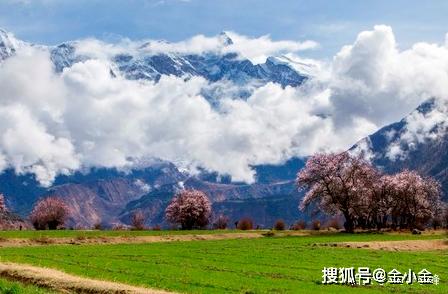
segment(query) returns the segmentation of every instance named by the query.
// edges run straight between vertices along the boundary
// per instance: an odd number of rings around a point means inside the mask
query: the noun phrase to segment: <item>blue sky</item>
[[[0,27],[13,32],[17,37],[33,42],[47,44],[55,44],[68,40],[90,37],[94,37],[109,41],[113,41],[123,37],[134,39],[150,38],[177,41],[199,34],[214,35],[224,30],[230,30],[249,36],[258,36],[268,34],[275,40],[285,39],[300,40],[310,39],[321,43],[320,48],[302,54],[314,57],[330,57],[346,44],[352,43],[359,31],[370,29],[376,24],[386,24],[392,26],[400,46],[405,48],[416,42],[421,41],[442,43],[448,28],[448,0],[430,1],[379,0],[373,1],[322,0],[307,1],[297,0],[136,0],[123,1],[113,0],[3,0],[0,3]]]

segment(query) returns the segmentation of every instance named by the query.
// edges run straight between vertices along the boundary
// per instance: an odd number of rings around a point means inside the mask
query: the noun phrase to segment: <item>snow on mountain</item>
[[[13,35],[9,33],[4,30],[0,29],[0,61],[5,59],[11,56],[15,53],[17,49],[23,46],[24,42],[17,40]]]
[[[400,121],[386,126],[373,134],[361,140],[351,148],[352,152],[358,153],[362,152],[366,158],[370,159],[373,163],[387,172],[396,172],[406,168],[417,170],[423,174],[436,177],[442,184],[444,191],[448,193],[448,104],[446,100],[433,98],[424,102],[407,116]]]
[[[242,87],[249,85],[261,86],[271,82],[279,84],[283,87],[290,86],[296,87],[300,85],[309,77],[314,75],[317,68],[315,64],[298,60],[288,56],[270,57],[264,63],[256,64],[236,53],[223,51],[214,51],[199,53],[156,52],[147,48],[159,48],[169,47],[169,43],[162,41],[149,41],[127,51],[123,50],[108,57],[111,64],[111,74],[120,74],[129,79],[159,81],[162,75],[173,75],[179,77],[190,78],[196,76],[200,76],[211,82],[226,81],[230,82],[237,86]],[[66,42],[56,46],[38,46],[49,51],[57,72],[62,72],[64,68],[70,67],[75,63],[98,57],[79,50],[81,40],[80,41]],[[0,61],[13,55],[20,46],[25,43],[17,40],[10,34],[0,29]],[[221,33],[217,38],[222,48],[233,45],[232,39],[225,33]],[[241,95],[246,96],[245,90],[241,90]]]

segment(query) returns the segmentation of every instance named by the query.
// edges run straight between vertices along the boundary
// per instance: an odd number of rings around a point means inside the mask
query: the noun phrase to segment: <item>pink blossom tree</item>
[[[394,188],[392,178],[393,180],[393,176],[380,174],[378,171],[374,176],[370,178],[371,182],[367,183],[369,190],[368,198],[366,199],[368,203],[368,228],[375,228],[380,229],[386,227],[391,213],[392,206],[392,192]]]
[[[344,227],[347,232],[353,232],[357,221],[365,222],[368,218],[369,197],[372,185],[371,184],[377,173],[375,169],[368,163],[360,157],[354,157],[346,152],[338,154],[318,154],[309,158],[304,168],[298,174],[296,182],[299,188],[308,190],[299,207],[303,210],[311,205],[316,205],[325,212],[332,215],[342,214],[345,219]]]
[[[65,223],[69,213],[69,210],[67,206],[60,198],[56,197],[47,197],[38,201],[35,205],[30,215],[30,219],[34,227],[39,230],[47,229],[54,230]]]
[[[391,209],[392,223],[401,228],[410,228],[412,229],[425,224],[435,216],[435,212],[440,208],[442,203],[440,198],[441,192],[441,188],[439,183],[433,179],[429,177],[424,178],[414,171],[405,170],[405,171],[399,173],[391,176],[392,191],[391,192],[392,199],[391,204]]]
[[[203,228],[208,225],[211,214],[211,204],[206,194],[203,192],[196,190],[184,190],[175,195],[166,209],[165,214],[167,220],[174,224],[179,224],[183,230],[190,230],[194,228]]]
[[[441,193],[440,183],[429,177],[422,177],[417,172],[406,170],[394,175],[386,175],[381,173],[366,161],[359,157],[354,157],[345,152],[338,154],[318,154],[310,158],[307,162],[305,168],[300,171],[297,177],[297,185],[308,190],[300,205],[301,210],[313,205],[330,215],[342,214],[345,218],[344,226],[347,232],[353,232],[355,227],[368,228],[383,228],[390,222],[394,227],[411,228],[421,227],[425,225],[443,210],[443,204],[440,197]]]

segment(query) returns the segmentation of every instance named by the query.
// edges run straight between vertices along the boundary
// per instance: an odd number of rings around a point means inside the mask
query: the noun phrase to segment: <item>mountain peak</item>
[[[224,31],[220,33],[219,36],[218,36],[222,44],[225,46],[233,45],[234,43],[232,39],[231,39],[227,33],[227,32]]]
[[[5,30],[0,28],[0,61],[14,54],[16,50],[19,46],[19,40],[15,39],[13,35]]]

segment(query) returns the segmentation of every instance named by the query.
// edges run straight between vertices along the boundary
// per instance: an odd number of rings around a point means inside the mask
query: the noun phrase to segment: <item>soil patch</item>
[[[337,243],[337,247],[357,248],[378,250],[401,251],[421,251],[444,250],[448,250],[448,240],[404,240],[402,241],[382,241],[360,242],[349,242]]]
[[[11,263],[0,263],[0,276],[7,279],[37,286],[57,291],[63,293],[88,293],[92,294],[105,293],[115,293],[144,294],[159,294],[174,293],[166,291],[133,286],[125,284],[113,282],[90,279],[68,274],[64,272],[52,269],[38,267],[34,266]]]
[[[18,247],[27,246],[50,245],[73,245],[96,244],[136,244],[147,243],[166,242],[187,241],[210,240],[241,239],[248,239],[264,237],[264,231],[256,231],[258,232],[234,233],[210,234],[174,235],[150,236],[111,237],[106,237],[102,236],[96,237],[85,237],[81,236],[77,237],[47,238],[48,237],[36,238],[31,238],[27,239],[23,238],[0,238],[0,247]],[[275,236],[299,236],[308,235],[306,232],[297,232],[279,233],[281,232],[275,234]]]

